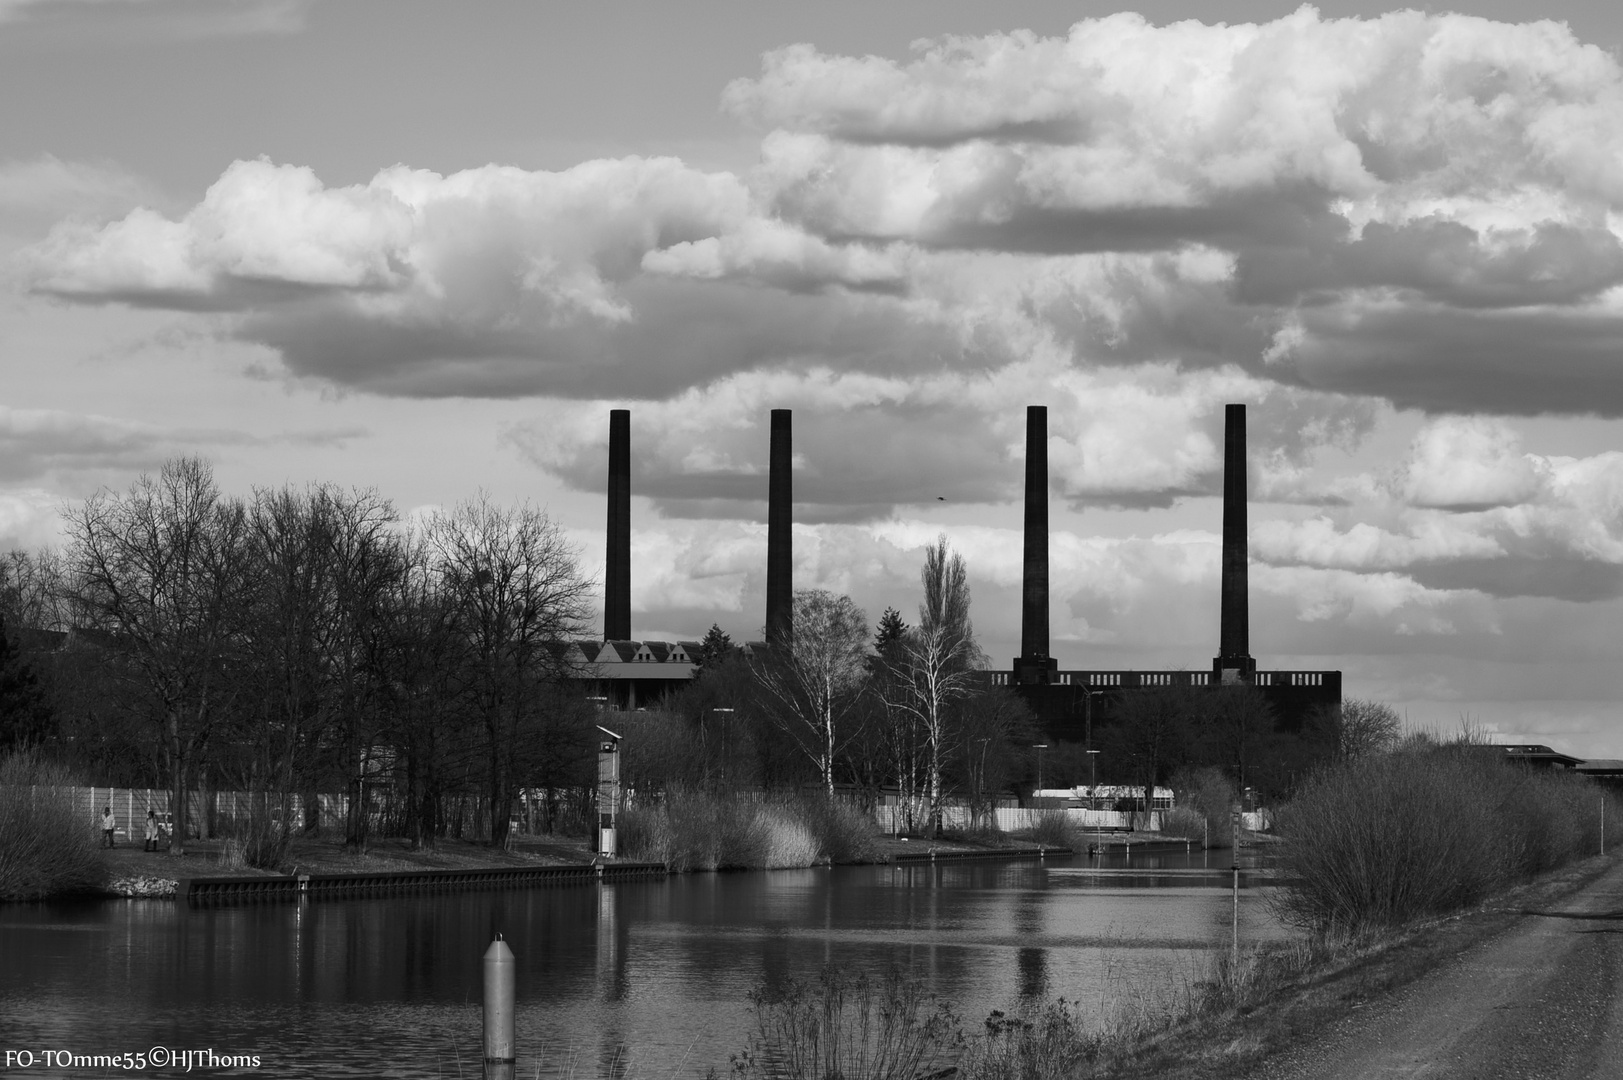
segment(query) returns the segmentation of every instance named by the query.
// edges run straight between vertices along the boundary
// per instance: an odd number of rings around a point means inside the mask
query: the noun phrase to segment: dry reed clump
[[[1335,928],[1355,933],[1449,912],[1477,903],[1494,891],[1599,849],[1601,794],[1586,778],[1537,772],[1502,761],[1492,747],[1452,746],[1427,748],[1342,762],[1309,781],[1280,815],[1281,868],[1292,883],[1280,896],[1281,911],[1290,921],[1319,930]]]
[[[751,995],[756,1026],[747,1050],[732,1059],[734,1074],[750,1080],[909,1080],[948,1073],[964,1042],[956,1015],[923,988],[923,983],[892,968],[877,984],[865,974],[851,975],[830,964],[810,983],[791,980],[774,989],[759,988]]]
[[[0,761],[0,901],[39,900],[62,895],[99,891],[107,880],[107,868],[99,849],[99,835],[96,822],[82,819],[65,790],[74,781],[62,768],[42,761],[32,752],[17,752]]]
[[[742,869],[782,869],[813,866],[827,857],[817,830],[821,820],[805,812],[805,804],[799,800],[760,801],[673,790],[661,803],[626,810],[620,824],[624,852],[632,858],[661,862],[675,871]]]

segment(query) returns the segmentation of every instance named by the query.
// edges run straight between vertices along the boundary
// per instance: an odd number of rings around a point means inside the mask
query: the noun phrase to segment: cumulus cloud
[[[799,45],[767,54],[760,76],[728,85],[723,105],[764,129],[760,165],[746,176],[698,171],[670,159],[595,161],[553,174],[490,166],[445,177],[397,166],[363,185],[332,189],[298,166],[239,161],[182,217],[141,209],[107,225],[65,224],[29,254],[32,288],[61,297],[231,312],[230,332],[277,350],[294,373],[389,394],[672,398],[740,372],[802,371],[817,364],[887,376],[938,368],[992,370],[1051,344],[1081,371],[1103,365],[1244,368],[1256,378],[1446,411],[1618,413],[1623,188],[1614,165],[1623,148],[1623,73],[1613,58],[1554,23],[1510,24],[1405,11],[1370,19],[1326,19],[1309,7],[1268,24],[1155,26],[1132,14],[1078,22],[1064,38],[1020,33],[925,42],[910,60],[830,55]]]
[[[908,505],[1010,503],[1023,497],[1026,405],[1047,405],[1049,480],[1056,497],[1075,507],[1165,507],[1183,496],[1216,494],[1221,489],[1223,402],[1252,399],[1250,428],[1258,466],[1305,476],[1319,451],[1358,436],[1372,420],[1361,401],[1332,401],[1229,374],[1202,372],[1185,375],[1171,365],[1134,372],[1078,372],[1051,358],[1014,364],[991,374],[943,372],[907,378],[815,369],[802,374],[745,372],[665,402],[631,403],[632,488],[667,516],[704,518],[731,516],[762,519],[766,482],[769,413],[774,407],[794,410],[796,517],[804,521],[856,521],[886,518]],[[629,403],[538,403],[533,417],[506,430],[504,439],[536,464],[580,490],[601,491],[607,471],[607,413]],[[1291,492],[1274,482],[1268,494],[1288,501],[1326,502],[1324,493],[1303,480]]]
[[[1623,146],[1623,76],[1615,59],[1552,22],[1517,25],[1404,11],[1371,19],[1326,20],[1309,8],[1263,25],[1154,27],[1130,13],[1080,22],[1062,39],[1021,33],[925,42],[911,60],[831,56],[801,45],[768,54],[759,77],[731,83],[724,100],[737,115],[769,128],[756,185],[778,214],[829,235],[936,246],[1053,253],[1178,251],[1194,247],[1228,252],[1233,271],[1215,292],[1174,297],[1173,320],[1199,317],[1201,333],[1167,340],[1183,362],[1265,363],[1274,378],[1442,410],[1619,412],[1617,287],[1623,280],[1623,254],[1615,223],[1623,194],[1613,163]]]
[[[763,130],[759,165],[745,174],[704,171],[670,158],[596,160],[553,173],[492,165],[447,175],[397,165],[358,185],[330,186],[301,165],[237,161],[183,214],[142,206],[112,220],[65,219],[20,262],[33,292],[77,304],[118,303],[192,311],[215,332],[270,349],[294,377],[387,395],[536,397],[536,420],[507,436],[533,460],[583,489],[598,486],[600,404],[637,402],[648,492],[667,513],[707,518],[757,497],[759,423],[773,405],[801,410],[805,505],[817,520],[869,521],[928,498],[1000,502],[1008,497],[1023,404],[1049,404],[1056,491],[1075,505],[1154,506],[1215,490],[1222,401],[1252,401],[1253,488],[1259,498],[1343,507],[1372,497],[1366,480],[1317,481],[1315,454],[1359,442],[1381,401],[1442,412],[1623,412],[1622,350],[1623,70],[1556,23],[1507,24],[1406,11],[1369,19],[1326,19],[1306,8],[1267,24],[1154,26],[1134,14],[1081,21],[1061,38],[1019,33],[924,42],[909,59],[833,56],[802,45],[767,54],[760,75],[727,86],[724,107]],[[1449,452],[1443,447],[1414,509],[1523,497],[1493,459],[1476,478],[1438,473]]]
[[[1358,507],[1370,520],[1337,520],[1327,514],[1296,522],[1277,520],[1260,523],[1253,531],[1253,552],[1268,562],[1371,573],[1401,572],[1422,585],[1449,590],[1472,590],[1498,597],[1533,596],[1584,602],[1623,597],[1623,453],[1609,452],[1582,459],[1524,453],[1518,435],[1501,420],[1490,418],[1444,418],[1428,424],[1414,438],[1407,463],[1385,482],[1386,505],[1378,501]]]

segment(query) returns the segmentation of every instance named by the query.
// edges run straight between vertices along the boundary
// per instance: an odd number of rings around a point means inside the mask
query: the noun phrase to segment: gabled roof
[[[1582,759],[1560,753],[1547,746],[1538,744],[1508,744],[1494,748],[1504,752],[1509,759],[1525,762],[1530,764],[1551,765],[1572,768],[1582,763]]]
[[[637,653],[640,643],[633,641],[605,641],[603,645],[603,649],[597,658],[597,663],[631,662]]]

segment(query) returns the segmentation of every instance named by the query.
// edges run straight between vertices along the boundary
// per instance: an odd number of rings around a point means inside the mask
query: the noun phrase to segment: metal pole
[[[1232,905],[1232,958],[1237,969],[1239,956],[1238,917],[1239,895],[1239,843],[1240,816],[1237,810],[1233,816],[1232,828],[1233,834]]]
[[[483,956],[484,1026],[484,1057],[487,1067],[505,1065],[511,1067],[515,1062],[515,964],[514,955],[499,932]]]
[[[1604,856],[1605,852],[1605,825],[1606,799],[1604,793],[1601,797],[1600,838],[1600,854]]]
[[[1232,911],[1232,958],[1237,967],[1239,956],[1238,920],[1239,890],[1239,867],[1236,861],[1232,871],[1233,877],[1232,894],[1233,898]]]

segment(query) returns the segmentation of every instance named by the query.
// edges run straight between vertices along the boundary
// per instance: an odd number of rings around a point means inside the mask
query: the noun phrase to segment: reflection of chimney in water
[[[604,640],[631,640],[630,591],[630,557],[629,410],[615,409],[610,412],[607,535],[605,574]]]
[[[1022,602],[1021,656],[1015,662],[1015,682],[1020,683],[1049,683],[1056,664],[1049,656],[1049,564],[1047,442],[1046,407],[1032,404],[1027,411]]]
[[[793,585],[792,580],[792,467],[791,409],[771,410],[766,605],[766,640],[771,643],[787,640],[792,624]]]
[[[1220,651],[1214,662],[1214,677],[1221,682],[1250,681],[1255,673],[1255,661],[1249,653],[1248,626],[1248,560],[1246,472],[1247,468],[1245,404],[1227,404],[1225,410],[1225,419],[1220,631]]]

